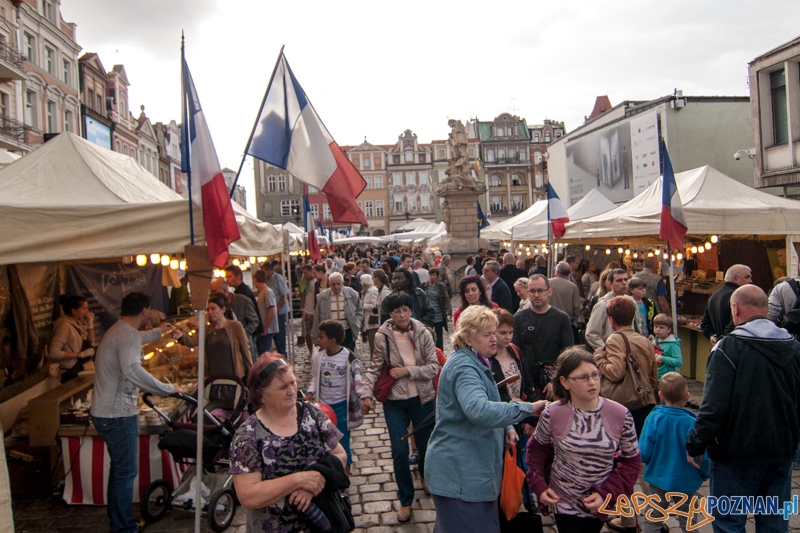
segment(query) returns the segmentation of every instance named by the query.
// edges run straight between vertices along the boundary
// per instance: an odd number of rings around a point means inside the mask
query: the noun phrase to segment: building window
[[[422,185],[427,185],[429,184],[428,177],[428,173],[426,172],[420,172],[419,175],[419,184]]]
[[[404,206],[403,197],[401,196],[395,198],[395,207],[394,209],[396,213],[401,213],[405,210]]]
[[[93,105],[94,101],[94,94],[91,88],[87,90],[88,92],[87,103],[90,108]]]
[[[516,174],[512,176],[512,186],[522,186],[524,185],[524,181],[520,175]]]
[[[416,195],[412,194],[408,194],[410,195],[407,195],[407,201],[408,209],[409,211],[416,210],[417,208]]]
[[[373,201],[365,201],[364,204],[364,213],[367,218],[369,218],[373,217]]]
[[[97,111],[102,113],[103,109],[102,102],[103,99],[102,94],[97,94],[96,97],[97,106],[96,109]]]
[[[63,82],[68,85],[70,84],[70,76],[71,66],[68,60],[63,60],[62,65],[63,69],[62,76]]]
[[[517,155],[518,155],[519,161],[525,161],[527,158],[526,150],[524,149],[520,149],[520,150]]]
[[[505,211],[505,207],[504,202],[505,200],[505,196],[491,196],[490,199],[490,208],[492,212]]]
[[[506,154],[505,149],[498,149],[497,155],[498,161],[498,162],[502,163],[505,162],[506,158]]]
[[[534,133],[534,142],[536,143],[540,142],[540,134],[538,133]]]
[[[537,172],[535,178],[536,187],[540,188],[545,186],[544,185],[543,180],[543,175],[541,172]]]
[[[562,134],[560,131],[557,131],[555,135],[556,140],[557,139],[561,138]]]
[[[430,211],[431,207],[430,206],[430,196],[425,194],[426,195],[421,195],[420,200],[420,210],[423,211]]]
[[[286,185],[285,176],[281,174],[281,175],[278,176],[278,190],[281,191],[285,191]]]
[[[54,62],[54,51],[46,46],[45,49],[45,69],[49,74],[53,74]]]
[[[496,130],[496,136],[501,137],[505,135],[503,127],[497,127]]]
[[[548,132],[546,132],[544,136],[544,141],[548,143],[551,141],[551,134]]]
[[[416,186],[416,177],[414,172],[407,172],[406,175],[406,186]]]
[[[318,194],[319,192],[319,191],[316,187],[308,185],[308,194]]]
[[[502,177],[498,175],[493,175],[491,176],[490,177],[490,186],[493,187],[500,187],[503,185],[502,181]]]
[[[512,195],[512,210],[516,211],[517,213],[522,212],[526,208],[525,203],[525,195]]]
[[[299,212],[299,200],[295,199],[289,199],[287,200],[281,200],[280,206],[281,212],[281,217],[290,217]]]
[[[26,108],[25,121],[26,125],[33,127],[38,127],[37,102],[37,96],[35,92],[31,91],[26,91]]]
[[[8,106],[9,98],[7,94],[0,92],[0,116],[4,117],[8,116]]]
[[[326,203],[321,205],[323,205],[323,220],[329,221],[332,220],[332,217],[329,204]]]
[[[770,73],[770,80],[772,111],[774,142],[775,145],[788,143],[788,124],[787,101],[785,69],[783,69]]]
[[[371,190],[372,188],[372,177],[370,176],[364,176],[365,184],[366,182],[365,190]]]
[[[273,193],[276,189],[276,181],[275,176],[269,176],[268,179],[268,190]]]
[[[400,156],[398,155],[393,155],[392,159],[394,164],[399,164],[400,162]]]
[[[402,174],[400,173],[393,173],[392,177],[393,179],[393,186],[398,187],[402,187],[403,183],[402,182]]]
[[[319,218],[319,204],[313,203],[315,204],[310,204],[310,209],[313,217],[315,221],[320,219]]]
[[[426,154],[421,154],[420,153],[418,162],[421,163],[426,163]]]
[[[468,148],[468,155],[471,159],[472,158],[474,157],[474,149],[472,148]]]
[[[382,200],[378,200],[375,202],[376,216],[379,217],[383,217],[384,215],[384,201]]]
[[[371,168],[371,155],[369,154],[364,154],[361,161],[362,163],[362,168],[367,169]]]
[[[127,145],[124,145],[123,148],[123,153],[124,155],[128,155],[128,149]]]
[[[409,151],[407,151],[406,153],[405,151],[404,158],[405,162],[413,162],[414,160],[414,156],[413,152]]]
[[[73,113],[67,109],[64,114],[64,127],[65,131],[69,132],[74,133],[73,120]]]
[[[53,133],[57,132],[55,102],[47,100],[46,105],[46,115],[47,133]]]
[[[445,149],[438,149],[437,151],[439,160],[440,159],[445,159],[446,155],[446,153]]]
[[[383,185],[383,181],[382,176],[375,176],[373,177],[374,185],[374,189],[382,190],[384,188]]]
[[[495,160],[494,151],[493,149],[489,149],[488,151],[487,149],[487,155],[486,160],[487,158],[487,162],[494,162]]]
[[[35,64],[35,40],[33,36],[25,32],[24,37],[24,54],[26,59],[31,63]]]

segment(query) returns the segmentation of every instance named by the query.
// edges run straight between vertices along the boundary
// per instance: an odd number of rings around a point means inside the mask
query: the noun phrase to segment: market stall
[[[573,222],[597,216],[616,208],[617,206],[596,189],[592,189],[589,193],[568,209],[569,220]],[[547,213],[545,209],[529,220],[512,226],[510,240],[524,242],[546,242],[548,238],[548,226]]]
[[[506,241],[511,239],[513,228],[531,223],[532,221],[539,220],[543,216],[545,221],[547,217],[547,208],[548,202],[545,200],[539,200],[522,212],[506,220],[493,224],[488,227],[481,230],[480,235],[481,239]]]

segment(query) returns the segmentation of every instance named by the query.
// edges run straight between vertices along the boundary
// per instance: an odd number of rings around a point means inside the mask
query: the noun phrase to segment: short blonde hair
[[[467,342],[472,340],[478,332],[492,326],[497,327],[499,322],[497,317],[491,310],[484,306],[480,305],[472,305],[464,309],[459,316],[456,329],[451,337],[451,341],[454,347],[463,348],[467,346]]]

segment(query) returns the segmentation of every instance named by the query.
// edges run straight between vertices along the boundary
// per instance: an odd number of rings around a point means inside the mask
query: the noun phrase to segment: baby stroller
[[[171,395],[188,403],[187,408],[173,420],[154,406],[148,392],[143,395],[143,401],[167,422],[168,430],[161,437],[158,447],[168,452],[176,463],[188,467],[179,486],[172,492],[168,483],[162,479],[152,482],[143,495],[140,507],[141,514],[146,522],[151,523],[161,520],[170,508],[189,510],[195,509],[195,484],[201,480],[209,483],[213,491],[202,507],[210,527],[216,531],[224,531],[232,522],[238,502],[233,488],[232,477],[227,471],[229,464],[228,454],[235,430],[247,418],[248,391],[242,380],[234,376],[208,377],[205,382],[205,404],[202,476],[196,476],[197,405],[196,397],[176,393]]]

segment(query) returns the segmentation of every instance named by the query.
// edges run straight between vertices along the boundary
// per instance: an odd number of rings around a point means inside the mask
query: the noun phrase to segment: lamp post
[[[407,224],[409,223],[410,219],[410,213],[406,210],[404,214],[406,219]]]

